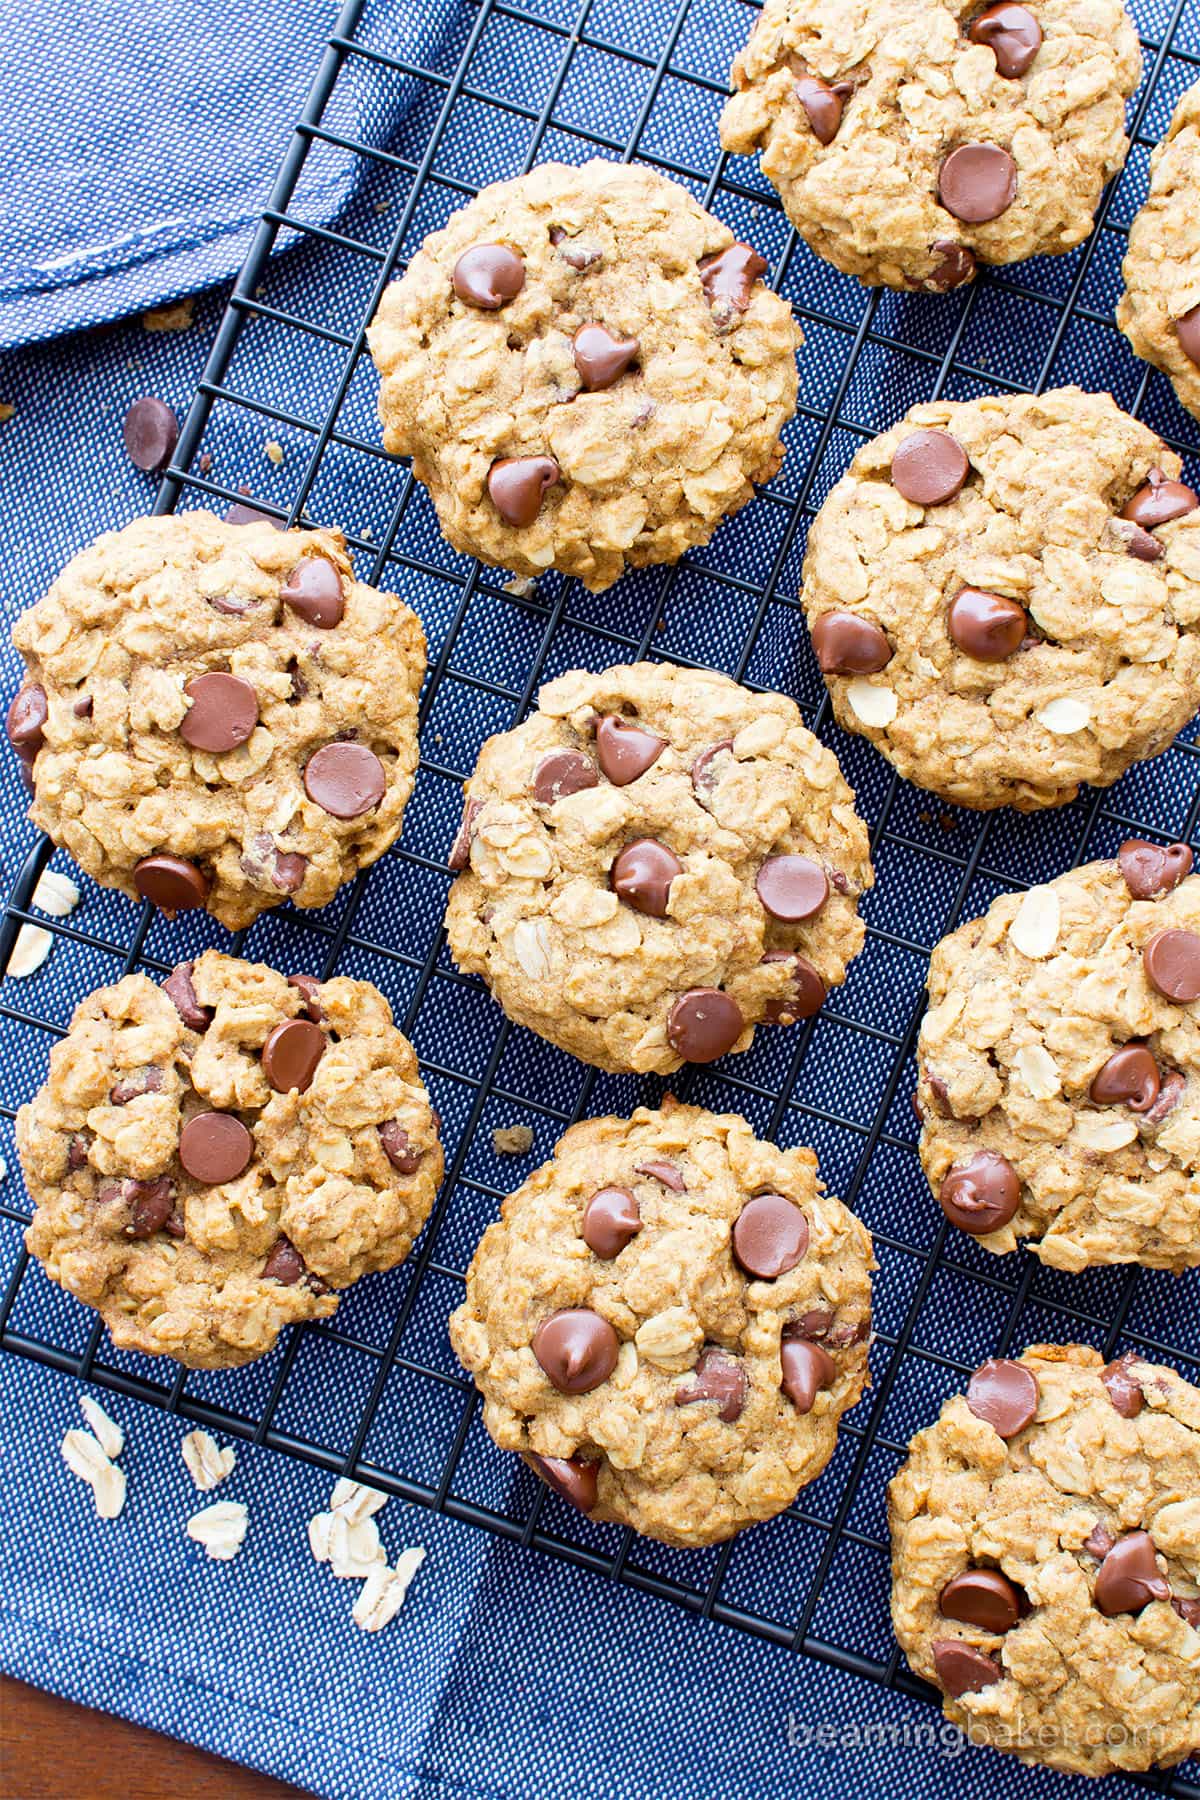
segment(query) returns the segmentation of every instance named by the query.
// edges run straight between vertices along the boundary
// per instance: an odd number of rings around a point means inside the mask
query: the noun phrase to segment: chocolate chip
[[[953,150],[943,161],[938,176],[938,196],[941,203],[952,215],[964,222],[974,224],[991,221],[1003,214],[1014,201],[1017,191],[1017,171],[1012,156],[1000,146],[984,143],[967,143]]]
[[[1032,1372],[1022,1364],[1008,1359],[993,1359],[984,1363],[971,1377],[966,1394],[967,1405],[976,1416],[993,1427],[1002,1438],[1011,1439],[1026,1427],[1035,1417],[1039,1401],[1039,1386]]]
[[[424,1151],[412,1145],[408,1133],[395,1118],[378,1125],[378,1129],[381,1145],[389,1162],[398,1173],[408,1176],[414,1174],[424,1159]]]
[[[733,739],[723,739],[708,746],[697,755],[691,766],[690,775],[693,789],[703,805],[715,789],[718,778],[714,765],[718,757],[733,752]]]
[[[256,507],[235,501],[228,509],[224,518],[229,525],[239,526],[264,523],[279,531],[283,531],[285,527],[282,521]],[[220,611],[239,612],[246,610],[249,602],[235,605],[218,599],[210,598],[210,602]]]
[[[785,994],[768,1002],[763,1014],[764,1021],[787,1026],[800,1019],[814,1016],[824,1003],[827,991],[819,972],[803,957],[787,951],[771,950],[763,958],[763,964],[783,962],[791,964],[791,981],[789,989]]]
[[[197,866],[189,860],[165,853],[157,853],[141,859],[134,867],[134,884],[140,896],[171,918],[180,911],[202,908],[206,903],[210,882]]]
[[[1106,1527],[1102,1522],[1097,1522],[1082,1545],[1083,1549],[1101,1562],[1111,1550],[1115,1541]]]
[[[1129,1043],[1114,1053],[1097,1073],[1089,1088],[1090,1098],[1098,1105],[1126,1104],[1136,1113],[1148,1113],[1157,1099],[1160,1087],[1158,1070],[1153,1055],[1142,1043]]]
[[[1191,1598],[1174,1596],[1171,1602],[1172,1608],[1185,1623],[1189,1625],[1195,1630],[1200,1631],[1200,1598]],[[1200,360],[1199,356],[1193,360]]]
[[[1013,1218],[1020,1204],[1021,1184],[1016,1172],[1005,1157],[990,1151],[979,1151],[966,1162],[951,1168],[941,1183],[938,1198],[943,1211],[952,1224],[972,1235],[983,1236],[1002,1227]]]
[[[1144,1394],[1140,1384],[1132,1372],[1132,1365],[1137,1359],[1131,1352],[1107,1365],[1101,1372],[1101,1380],[1115,1410],[1124,1418],[1132,1419],[1140,1413],[1144,1404]]]
[[[1156,991],[1168,999],[1183,1006],[1200,998],[1200,935],[1184,929],[1172,928],[1159,931],[1148,941],[1143,950],[1143,964],[1147,978]]]
[[[968,1569],[950,1579],[940,1591],[939,1608],[942,1615],[996,1635],[1003,1635],[1017,1624],[1022,1614],[1022,1595],[1020,1590],[1000,1572],[986,1569]]]
[[[744,1410],[749,1390],[749,1383],[743,1364],[715,1345],[702,1350],[690,1379],[675,1390],[674,1403],[677,1407],[713,1400],[718,1403],[717,1416],[724,1422],[734,1424]]]
[[[304,998],[306,1017],[315,1023],[321,1022],[325,1016],[319,998],[321,984],[317,978],[305,973],[299,973],[288,976],[288,985],[295,988]]]
[[[289,853],[272,850],[271,882],[278,891],[289,893],[295,892],[303,885],[309,860],[299,853]]]
[[[88,1139],[78,1134],[72,1137],[69,1143],[67,1155],[67,1166],[69,1171],[76,1172],[88,1165]]]
[[[826,1309],[814,1309],[805,1313],[790,1327],[784,1329],[793,1335],[811,1340],[818,1341],[826,1337],[834,1322],[834,1314]]]
[[[659,1181],[672,1192],[681,1193],[686,1191],[686,1184],[680,1171],[674,1163],[663,1159],[654,1159],[635,1165],[634,1173]]]
[[[549,752],[541,758],[533,772],[533,789],[535,800],[542,804],[552,804],[561,798],[596,787],[599,779],[596,769],[589,757],[580,752],[568,748]]]
[[[743,1015],[732,998],[720,990],[712,988],[695,988],[684,993],[672,1004],[667,1023],[667,1037],[673,1048],[684,1060],[696,1063],[708,1063],[716,1060],[732,1048],[744,1028]]]
[[[196,996],[192,980],[194,964],[190,961],[178,963],[162,983],[163,990],[172,1001],[184,1025],[193,1031],[204,1032],[212,1021],[212,1011],[200,1005]]]
[[[286,1286],[292,1286],[299,1282],[306,1272],[306,1265],[303,1258],[285,1235],[279,1235],[269,1253],[262,1271],[262,1278],[275,1280]]]
[[[559,1392],[579,1394],[592,1391],[609,1377],[616,1365],[620,1343],[611,1324],[589,1308],[574,1308],[558,1311],[542,1321],[533,1333],[532,1348],[535,1358],[551,1383]]]
[[[597,1474],[596,1465],[578,1458],[564,1459],[545,1457],[530,1452],[525,1454],[525,1460],[533,1470],[558,1496],[581,1512],[590,1513],[597,1503]]]
[[[630,843],[619,853],[610,870],[610,885],[621,901],[643,915],[659,918],[667,917],[671,883],[684,871],[681,862],[668,847],[653,839],[641,839]]]
[[[765,1193],[750,1199],[742,1209],[732,1229],[732,1250],[737,1263],[751,1278],[774,1280],[798,1264],[806,1254],[809,1241],[809,1228],[804,1212],[792,1201],[779,1193]]]
[[[1156,1126],[1162,1123],[1178,1103],[1186,1088],[1186,1077],[1178,1070],[1169,1070],[1162,1076],[1159,1096],[1153,1105],[1143,1116],[1144,1124]]]
[[[148,396],[135,401],[125,416],[123,432],[126,451],[134,465],[145,473],[158,474],[168,465],[178,439],[178,424],[174,414],[161,400]]]
[[[925,507],[941,504],[952,500],[962,488],[970,468],[965,450],[949,432],[933,429],[922,429],[911,433],[897,447],[891,462],[891,479],[902,496],[914,504]]]
[[[1122,509],[1121,517],[1132,521],[1148,531],[1186,515],[1200,505],[1197,495],[1190,487],[1180,481],[1168,479],[1161,468],[1153,468],[1148,471],[1147,483],[1135,493]]]
[[[457,259],[452,276],[452,283],[455,293],[464,302],[485,310],[498,310],[518,295],[525,284],[525,266],[522,257],[506,246],[491,243],[472,246]]]
[[[1200,305],[1192,308],[1176,321],[1176,330],[1179,343],[1185,354],[1194,364],[1200,365]]]
[[[94,702],[91,696],[85,694],[73,703],[72,712],[75,717],[81,718],[90,718],[93,713]]]
[[[559,464],[549,456],[537,455],[528,457],[501,459],[491,466],[487,479],[488,492],[502,519],[514,528],[525,528],[533,524],[540,512],[544,495],[548,488],[560,478]]]
[[[6,718],[6,733],[10,744],[21,760],[31,766],[44,743],[44,727],[48,717],[48,703],[44,688],[39,684],[27,684],[18,690],[9,707]]]
[[[236,748],[248,740],[258,720],[258,703],[256,691],[250,682],[228,673],[210,672],[193,678],[183,689],[191,704],[179,727],[180,736],[192,747],[213,754],[221,754]]]
[[[1146,562],[1158,561],[1165,553],[1165,546],[1139,525],[1123,520],[1113,522],[1113,528],[1124,540],[1127,554]]]
[[[325,1035],[318,1025],[308,1020],[290,1019],[276,1025],[266,1039],[261,1054],[262,1067],[272,1088],[284,1094],[294,1089],[305,1093],[311,1083],[327,1042]]]
[[[187,1173],[200,1183],[211,1186],[232,1182],[245,1171],[253,1155],[253,1139],[247,1127],[233,1114],[210,1111],[196,1115],[184,1126],[179,1143],[180,1161]]]
[[[1111,1616],[1121,1613],[1138,1613],[1153,1600],[1169,1600],[1171,1596],[1169,1584],[1159,1571],[1152,1538],[1146,1531],[1135,1531],[1120,1538],[1105,1557],[1098,1571],[1093,1592],[1094,1603],[1103,1614]]]
[[[972,280],[976,272],[976,259],[970,248],[950,240],[936,240],[931,247],[933,253],[941,259],[923,284],[927,290],[943,293],[950,291]]]
[[[761,865],[756,876],[756,889],[760,902],[772,918],[789,923],[798,923],[814,917],[827,902],[829,891],[829,883],[824,871],[817,863],[802,855],[788,854],[770,858]]]
[[[281,601],[309,625],[322,630],[333,629],[343,618],[345,603],[340,572],[328,558],[316,555],[303,558],[280,590]]]
[[[1118,853],[1118,865],[1131,895],[1138,900],[1157,899],[1176,888],[1192,872],[1193,854],[1189,847],[1181,842],[1164,847],[1142,840],[1132,839],[1122,844]]]
[[[658,759],[667,746],[665,740],[616,715],[607,715],[600,720],[596,732],[597,755],[601,771],[614,786],[627,786],[647,771]]]
[[[128,1180],[123,1184],[122,1195],[130,1207],[130,1217],[125,1229],[125,1235],[136,1240],[144,1240],[163,1227],[174,1209],[175,1191],[173,1182],[166,1176],[147,1181]]]
[[[723,251],[701,259],[698,265],[702,286],[709,304],[719,318],[729,318],[731,311],[744,312],[748,309],[754,282],[767,271],[767,261],[745,243],[735,243]]]
[[[308,798],[332,816],[343,819],[355,818],[374,808],[384,798],[387,782],[385,770],[378,757],[367,747],[354,743],[337,741],[323,746],[310,756],[303,770],[304,785]]]
[[[844,106],[844,97],[820,78],[806,74],[795,83],[793,91],[804,111],[814,135],[822,146],[826,146],[833,141],[840,125]]]
[[[612,386],[637,358],[640,347],[637,337],[615,337],[602,325],[590,321],[579,327],[573,336],[573,358],[584,388],[590,391],[606,390]]]
[[[830,1385],[836,1379],[837,1367],[832,1357],[819,1344],[801,1336],[785,1336],[779,1349],[782,1375],[781,1388],[800,1414],[806,1415],[811,1411],[817,1392]]]
[[[931,1647],[937,1679],[947,1694],[956,1698],[968,1693],[981,1691],[1003,1679],[1004,1673],[1001,1664],[991,1657],[958,1639],[933,1640]]]
[[[109,1092],[109,1102],[115,1106],[122,1106],[145,1094],[162,1092],[164,1075],[159,1067],[148,1066],[125,1077],[113,1085]]]
[[[472,799],[465,802],[462,820],[448,856],[448,866],[452,872],[460,872],[468,865],[474,824],[482,808],[483,802]]]
[[[893,652],[887,637],[879,626],[851,612],[826,612],[811,625],[811,642],[821,671],[826,674],[865,674],[879,671],[890,662]]]
[[[977,660],[990,663],[1003,661],[1020,649],[1028,631],[1028,617],[1023,607],[1013,600],[985,590],[965,587],[958,591],[950,605],[947,617],[948,632],[953,642],[966,654]]]
[[[585,1205],[581,1228],[583,1239],[594,1254],[604,1260],[613,1260],[640,1230],[642,1225],[639,1206],[635,1196],[627,1188],[605,1187],[595,1192]]]
[[[1035,17],[1026,7],[1001,0],[999,4],[990,5],[970,26],[968,34],[972,42],[988,45],[993,50],[999,74],[1008,79],[1016,79],[1025,74],[1034,61],[1043,40],[1042,28]]]
[[[186,1226],[184,1216],[176,1204],[164,1224],[162,1228],[171,1239],[182,1240],[186,1235]]]

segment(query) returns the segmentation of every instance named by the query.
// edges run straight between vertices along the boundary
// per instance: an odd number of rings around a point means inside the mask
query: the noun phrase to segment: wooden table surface
[[[0,1791],[6,1800],[306,1800],[299,1790],[148,1730],[62,1700],[16,1681],[0,1678]]]

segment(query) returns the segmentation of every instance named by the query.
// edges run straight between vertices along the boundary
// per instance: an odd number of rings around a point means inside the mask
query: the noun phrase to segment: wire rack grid
[[[403,1269],[358,1285],[332,1322],[296,1332],[264,1362],[230,1377],[177,1372],[113,1351],[100,1326],[48,1287],[21,1247],[22,1208],[0,1205],[9,1275],[0,1311],[3,1348],[396,1494],[885,1685],[931,1698],[889,1639],[884,1490],[910,1435],[983,1358],[1040,1338],[1133,1346],[1196,1377],[1200,1362],[1192,1301],[1164,1276],[1116,1269],[1063,1278],[1024,1255],[997,1262],[949,1230],[930,1200],[915,1155],[913,1051],[930,945],[994,896],[1114,848],[1125,835],[1195,839],[1200,812],[1200,753],[1194,727],[1157,763],[1042,819],[944,810],[896,779],[870,748],[836,731],[795,599],[806,526],[853,450],[918,399],[1038,389],[1070,379],[1112,391],[1186,456],[1199,453],[1194,428],[1161,381],[1127,353],[1110,317],[1124,234],[1175,96],[1200,75],[1200,26],[1185,1],[1143,0],[1144,80],[1132,104],[1130,172],[1104,196],[1093,235],[1069,257],[981,275],[971,289],[938,299],[864,290],[815,263],[753,165],[725,157],[714,144],[730,54],[754,22],[750,0],[643,0],[634,27],[618,0],[471,0],[428,68],[401,61],[367,31],[362,0],[341,12],[158,495],[156,510],[233,503],[249,490],[232,475],[269,432],[287,448],[287,477],[258,479],[249,502],[290,523],[341,523],[363,578],[413,599],[431,637],[420,772],[401,845],[320,915],[269,914],[233,945],[272,963],[367,975],[391,996],[446,1122],[447,1175],[433,1218]],[[602,1076],[526,1039],[448,962],[440,925],[460,785],[484,736],[521,718],[548,673],[649,656],[720,667],[746,684],[795,692],[814,731],[836,746],[871,826],[878,885],[867,903],[868,947],[821,1015],[724,1066],[686,1071],[671,1086],[700,1103],[742,1111],[766,1137],[816,1145],[828,1183],[868,1220],[880,1255],[871,1393],[844,1425],[832,1465],[782,1518],[710,1553],[677,1553],[579,1517],[486,1442],[475,1394],[450,1355],[444,1327],[480,1228],[571,1120],[659,1097],[663,1084]],[[783,474],[705,552],[625,579],[620,606],[552,575],[530,593],[447,549],[420,487],[379,445],[365,332],[381,292],[424,235],[482,184],[547,160],[596,156],[642,160],[676,178],[772,256],[771,282],[790,297],[806,333],[800,401]],[[158,975],[206,942],[227,943],[209,920],[164,921],[95,889],[75,921],[33,912],[32,891],[52,852],[34,843],[9,894],[0,935],[0,968],[23,921],[49,926],[80,976],[71,998],[137,967]],[[0,990],[0,1017],[30,1038],[22,1091],[0,1095],[4,1134],[66,1021],[48,990],[8,979]],[[386,150],[328,122],[348,84],[378,74],[405,85],[405,124]],[[305,219],[303,172],[312,150],[358,159],[366,172],[359,204],[335,229]],[[535,1126],[537,1153],[517,1164],[489,1152],[490,1127],[517,1117]],[[275,377],[302,357],[316,416],[273,399]],[[338,303],[314,306],[306,268],[338,269]],[[1191,1766],[1146,1784],[1186,1800],[1200,1800]]]

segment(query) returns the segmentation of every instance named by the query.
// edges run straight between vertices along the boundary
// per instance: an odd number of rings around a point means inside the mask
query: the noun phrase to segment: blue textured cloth
[[[374,1638],[348,1621],[356,1590],[310,1560],[304,1525],[326,1501],[333,1475],[239,1442],[236,1473],[214,1496],[247,1502],[251,1529],[237,1561],[211,1564],[182,1531],[197,1496],[178,1455],[186,1423],[127,1397],[93,1389],[126,1430],[127,1509],[105,1524],[57,1454],[63,1431],[79,1422],[76,1380],[9,1355],[0,1359],[0,1449],[7,1529],[0,1536],[0,1655],[10,1672],[345,1800],[508,1795],[517,1800],[757,1800],[782,1793],[889,1800],[1083,1800],[1083,1784],[963,1746],[929,1707],[394,1498],[379,1518],[388,1552],[419,1542],[430,1552],[398,1620]],[[653,650],[736,670],[759,596],[715,581],[711,570],[761,585],[780,556],[788,513],[766,494],[673,577],[647,570],[600,597],[546,582],[541,603],[524,603],[490,580],[465,588],[470,566],[442,542],[429,506],[396,466],[352,448],[378,442],[371,369],[356,361],[305,510],[354,532],[361,575],[395,531],[381,579],[420,610],[441,675],[424,732],[421,770],[401,846],[372,872],[338,969],[377,982],[416,1041],[459,1173],[435,1225],[435,1254],[391,1364],[383,1363],[415,1265],[357,1284],[333,1321],[243,1372],[187,1376],[183,1396],[260,1419],[340,1460],[352,1453],[374,1381],[384,1379],[362,1456],[393,1475],[436,1487],[468,1406],[444,1327],[473,1247],[503,1193],[550,1152],[563,1115],[630,1108],[640,1084],[601,1076],[504,1024],[478,985],[451,981],[443,956],[418,1007],[418,974],[441,914],[461,774],[487,733],[511,723],[532,667],[604,666],[652,634]],[[881,1423],[808,1629],[849,1654],[890,1656],[883,1489],[910,1435],[1000,1342],[1015,1287],[1024,1302],[1010,1342],[1086,1337],[1156,1338],[1193,1380],[1200,1372],[1194,1278],[1143,1274],[1127,1314],[1117,1269],[1066,1278],[1017,1255],[1001,1264],[955,1236],[926,1284],[922,1257],[940,1222],[913,1153],[911,1056],[890,1076],[922,992],[924,953],[956,917],[980,910],[996,892],[1114,849],[1128,820],[1176,836],[1194,814],[1197,761],[1178,749],[1049,817],[991,816],[975,872],[964,874],[980,823],[900,784],[870,747],[822,722],[878,835],[869,946],[816,1028],[796,1079],[787,1074],[797,1035],[761,1033],[751,1053],[676,1083],[700,1103],[737,1109],[765,1130],[780,1092],[779,1141],[814,1143],[831,1189],[849,1196],[879,1240],[873,1392],[847,1421],[834,1462],[791,1513],[738,1539],[720,1581],[721,1599],[785,1630],[798,1620],[875,1408]],[[579,160],[596,152],[572,124],[622,144],[642,114],[660,57],[713,86],[667,77],[643,122],[640,150],[685,164],[699,193],[715,167],[719,86],[752,15],[734,0],[593,0],[584,44],[569,45],[574,3],[535,0],[542,23],[494,13],[474,46],[469,87],[437,145],[434,183],[407,216],[411,185],[445,98],[435,79],[396,99],[386,143],[401,161],[363,174],[338,225],[382,250],[405,218],[407,251],[460,200],[459,183],[516,173],[534,149],[534,121],[553,99],[555,121],[535,153]],[[1074,381],[1135,400],[1142,371],[1112,328],[1080,318],[1056,339],[1057,299],[1072,289],[1099,319],[1116,296],[1121,238],[1106,232],[1085,252],[1018,272],[1038,302],[991,281],[973,297],[868,296],[796,247],[780,277],[805,326],[800,402],[775,496],[795,495],[869,307],[872,329],[813,485],[819,501],[859,440],[926,394],[969,306],[948,391],[959,396],[999,378]],[[39,594],[75,548],[148,509],[154,490],[122,457],[120,420],[138,393],[156,392],[182,413],[219,320],[219,298],[207,296],[187,334],[150,337],[136,324],[0,356],[0,398],[16,407],[0,432],[7,617]],[[16,1268],[25,1206],[8,1119],[43,1077],[50,1034],[27,1017],[63,1027],[80,995],[118,975],[138,917],[123,898],[85,883],[74,929],[34,978],[0,985],[1,1281]],[[238,343],[226,386],[316,425],[340,390],[347,349],[262,319]],[[286,507],[307,479],[312,433],[221,400],[199,445],[208,479]],[[573,1514],[488,1441],[472,1411],[449,1492],[522,1522],[593,1553],[612,1555],[621,1535]],[[293,249],[259,283],[273,308],[351,336],[377,276],[377,264],[321,244]],[[813,720],[822,688],[794,608],[801,544],[786,549],[746,674],[794,694]],[[27,1267],[6,1320],[10,1337],[77,1359],[90,1341],[92,1315]],[[287,968],[319,968],[349,893],[315,919],[283,909],[253,927],[245,951]],[[738,163],[714,207],[777,261],[787,233],[753,166]],[[420,17],[436,27],[411,58],[449,78],[478,16],[473,6],[438,14],[380,3],[369,28]],[[703,1592],[726,1558],[636,1542],[629,1567]],[[0,868],[6,889],[33,840],[11,758],[0,758]],[[202,247],[157,288],[88,288],[91,315],[137,307],[214,278]],[[210,919],[154,920],[140,952],[165,963],[227,938]],[[79,321],[74,288],[29,304],[26,337]],[[96,1365],[168,1391],[175,1371],[116,1352],[101,1338]],[[1152,424],[1188,444],[1195,430],[1156,376],[1143,411]],[[1144,123],[1156,138],[1193,69],[1172,58]],[[1127,221],[1145,188],[1146,151],[1135,149],[1112,216]],[[494,1156],[492,1127],[531,1125],[535,1147],[523,1160]],[[318,42],[296,36],[293,100],[306,89]],[[282,112],[258,190],[244,204],[261,205],[287,124]],[[502,1094],[473,1111],[477,1084],[493,1064]],[[1166,6],[1138,0],[1143,31],[1162,32]],[[3,695],[17,682],[16,658],[0,646]],[[1196,9],[1185,14],[1179,45],[1198,50]],[[893,1368],[893,1341],[911,1328],[911,1348]]]

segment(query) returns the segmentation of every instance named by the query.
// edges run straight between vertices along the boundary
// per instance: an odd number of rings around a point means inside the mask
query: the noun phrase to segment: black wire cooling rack
[[[713,151],[703,168],[672,152],[672,120],[697,106],[716,118],[727,74],[696,50],[706,7],[724,5],[744,38],[754,18],[748,0],[648,0],[636,40],[612,41],[607,0],[473,0],[443,68],[411,66],[366,37],[361,0],[343,7],[222,323],[155,507],[225,506],[246,496],[205,447],[228,418],[287,441],[292,477],[284,503],[265,472],[249,502],[289,522],[351,524],[326,495],[354,477],[378,497],[386,531],[346,531],[363,577],[440,616],[423,703],[422,765],[402,844],[386,859],[416,898],[400,920],[372,910],[372,873],[304,927],[309,967],[369,974],[390,992],[447,1121],[447,1175],[434,1217],[407,1265],[383,1283],[374,1322],[356,1330],[349,1299],[332,1323],[297,1332],[249,1378],[203,1376],[120,1355],[81,1307],[33,1305],[28,1292],[44,1278],[19,1250],[0,1309],[3,1348],[401,1496],[879,1683],[929,1697],[887,1638],[884,1489],[910,1434],[984,1357],[1043,1338],[1131,1346],[1198,1376],[1194,1289],[1133,1269],[1061,1278],[1024,1255],[998,1261],[940,1223],[917,1166],[909,1105],[925,963],[934,939],[1008,889],[1112,850],[1125,835],[1195,838],[1200,810],[1200,752],[1192,729],[1160,763],[1039,821],[946,812],[898,781],[866,745],[837,735],[800,626],[795,581],[807,523],[854,448],[921,398],[1040,389],[1088,368],[1080,343],[1114,356],[1112,390],[1189,455],[1196,429],[1118,339],[1110,314],[1129,205],[1106,193],[1092,237],[1070,257],[992,274],[945,300],[866,292],[814,264],[754,168]],[[450,830],[425,826],[452,813],[474,755],[454,737],[451,689],[477,704],[490,731],[518,720],[548,672],[660,654],[689,664],[707,623],[724,645],[719,666],[749,685],[776,668],[763,649],[783,643],[809,724],[838,747],[870,821],[879,883],[868,905],[868,945],[851,979],[820,1015],[724,1069],[684,1072],[675,1091],[747,1114],[766,1137],[817,1144],[829,1185],[868,1218],[881,1259],[872,1393],[845,1422],[831,1468],[784,1517],[710,1553],[677,1553],[580,1518],[485,1441],[474,1391],[447,1355],[443,1329],[480,1227],[571,1119],[659,1097],[662,1084],[608,1081],[576,1065],[571,1088],[513,1061],[513,1031],[494,1010],[474,1068],[455,1060],[453,1008],[491,1004],[447,962],[440,926]],[[638,630],[614,629],[603,604],[553,575],[532,593],[445,550],[408,472],[385,455],[368,421],[375,391],[364,336],[382,290],[421,235],[496,173],[594,155],[650,162],[774,248],[771,282],[790,296],[827,379],[824,393],[802,397],[784,475],[753,503],[769,526],[742,560],[696,553],[678,568],[642,572]],[[140,966],[160,976],[180,954],[157,916],[115,900],[99,928],[31,911],[34,886],[52,851],[39,842],[13,884],[0,930],[0,969],[24,920],[47,927],[96,969],[90,987]],[[1142,41],[1147,72],[1133,108],[1133,186],[1180,90],[1200,77],[1200,30],[1180,0]],[[332,229],[304,219],[303,170],[315,150],[357,159],[389,196]],[[320,417],[306,420],[240,382],[239,348],[249,328],[311,361]],[[380,150],[329,123],[346,88],[367,73],[407,84],[409,131],[401,149]],[[270,298],[281,238],[340,263],[346,300],[336,319]],[[329,1408],[341,1392],[341,1431],[290,1407],[290,1384],[307,1355],[327,1358]],[[37,1035],[40,1057],[66,1021],[8,979],[0,991],[0,1017]],[[926,935],[896,927],[882,902],[897,882],[938,892],[937,923]],[[537,1153],[518,1170],[485,1154],[490,1128],[516,1115],[539,1126]],[[397,1384],[435,1397],[412,1430],[380,1436]],[[885,958],[896,993],[863,1018],[854,983],[875,958]],[[291,967],[271,944],[296,916],[283,911],[256,925],[247,951]],[[514,680],[498,677],[507,622],[518,619],[529,651]],[[950,1310],[975,1362],[945,1355],[937,1320]],[[488,167],[489,124],[521,141],[502,169]],[[1147,1784],[1187,1800],[1200,1800],[1195,1783],[1162,1775]],[[497,74],[515,59],[538,76],[519,94]],[[610,103],[576,107],[576,86]],[[11,1230],[26,1214],[0,1205]]]

